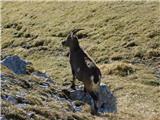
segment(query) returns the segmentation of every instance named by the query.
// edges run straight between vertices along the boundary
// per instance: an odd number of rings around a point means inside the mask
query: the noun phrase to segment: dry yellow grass
[[[160,13],[160,2],[156,1],[120,1],[114,2],[96,1],[92,2],[87,1],[83,2],[78,1],[66,2],[68,1],[58,2],[49,1],[47,2],[4,2],[3,0],[1,9],[2,13],[2,32],[1,30],[2,38],[1,42],[2,46],[2,59],[9,55],[17,54],[23,58],[32,61],[34,69],[44,70],[50,74],[54,79],[58,85],[51,85],[48,89],[44,91],[37,87],[42,81],[35,78],[31,78],[32,81],[36,83],[32,91],[33,95],[29,93],[28,99],[31,99],[34,105],[29,106],[27,110],[18,109],[14,106],[2,101],[2,113],[11,117],[14,117],[18,119],[27,119],[26,115],[29,110],[36,112],[36,119],[50,119],[54,117],[62,117],[68,119],[75,119],[116,120],[120,119],[129,120],[158,120],[160,117],[159,110],[160,112],[160,78],[156,76],[158,73],[156,68],[160,59]],[[106,83],[117,98],[117,113],[105,114],[99,117],[93,116],[86,112],[78,113],[65,113],[61,112],[60,106],[52,101],[48,102],[48,107],[43,106],[44,102],[43,99],[50,99],[45,96],[57,88],[61,88],[65,79],[69,81],[72,77],[67,56],[64,56],[68,54],[68,49],[62,47],[61,42],[72,28],[85,28],[79,34],[87,35],[87,37],[79,41],[81,45],[96,62],[101,69],[103,78],[102,82]],[[28,76],[15,76],[10,74],[21,82],[18,85],[9,83],[5,86],[6,91],[2,90],[2,94],[14,94],[18,91],[23,90],[27,92],[25,82]],[[2,67],[2,72],[10,71]],[[88,111],[87,105],[86,107],[86,111]],[[40,106],[33,106],[37,104]],[[11,78],[12,81],[15,81]]]

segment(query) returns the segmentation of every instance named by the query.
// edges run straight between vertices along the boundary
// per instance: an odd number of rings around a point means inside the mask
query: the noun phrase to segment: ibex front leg
[[[72,83],[71,88],[75,90],[76,89],[75,86],[75,80],[76,78],[75,73],[73,69],[74,68],[70,68],[72,69],[72,75],[73,77],[71,83]]]

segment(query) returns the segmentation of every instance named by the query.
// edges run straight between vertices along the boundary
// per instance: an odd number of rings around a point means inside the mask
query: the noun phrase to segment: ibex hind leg
[[[94,92],[89,92],[90,96],[92,97],[94,101],[98,101],[98,93]]]
[[[94,115],[99,115],[98,112],[98,107],[97,102],[98,104],[99,97],[98,93],[94,92],[89,92],[90,96],[92,97],[91,104],[91,114]]]
[[[75,80],[76,78],[75,73],[72,67],[71,66],[72,72],[73,77],[71,83],[71,88],[74,90],[76,90],[75,85]]]
[[[74,81],[71,81],[71,88],[74,90],[76,90],[75,83]]]

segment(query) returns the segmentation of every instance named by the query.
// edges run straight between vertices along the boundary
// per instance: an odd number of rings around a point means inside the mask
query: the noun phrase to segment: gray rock
[[[13,56],[9,56],[5,58],[5,59],[1,61],[1,64],[7,67],[11,70],[16,74],[26,74],[26,67],[28,64],[32,64],[31,63],[24,60],[19,57],[20,56],[15,55]]]
[[[51,76],[49,76],[46,72],[36,71],[34,72],[32,72],[31,75],[39,79],[41,79],[48,82],[49,83],[53,83],[55,81],[53,81]]]
[[[102,112],[116,112],[117,111],[116,100],[116,99],[110,91],[108,87],[106,86],[107,85],[102,83],[100,89],[100,107],[99,111]]]
[[[3,115],[1,115],[0,118],[0,120],[7,120],[5,116]]]
[[[27,99],[26,100],[24,96],[20,96],[18,95],[14,96],[8,95],[2,95],[1,97],[2,99],[7,101],[11,103],[12,104],[16,105],[17,104],[30,104],[30,100],[29,102]]]
[[[33,112],[29,112],[28,114],[29,118],[34,118],[35,117],[35,113]]]
[[[29,105],[25,103],[23,104],[19,103],[21,104],[14,105],[18,108],[23,108],[23,109],[27,107]]]
[[[47,89],[49,86],[49,84],[47,83],[43,83],[39,86],[42,88]]]
[[[13,104],[17,104],[18,103],[15,97],[11,96],[7,96],[6,100],[9,102]]]
[[[73,112],[78,112],[82,111],[82,107],[81,106],[77,106],[74,100],[72,103],[71,101],[72,109],[73,107]]]
[[[105,112],[116,112],[117,110],[116,99],[113,94],[112,94],[107,86],[107,85],[102,83],[100,86],[100,94],[99,105],[99,109],[98,111],[102,113]],[[73,101],[78,100],[85,102],[86,102],[92,106],[92,102],[93,102],[91,97],[88,93],[84,93],[83,88],[83,86],[79,86],[81,87],[77,88],[77,90],[72,90],[68,89],[62,90],[67,97],[71,100]],[[72,106],[73,107],[75,111],[79,111],[82,109],[79,107],[77,108],[73,103]]]

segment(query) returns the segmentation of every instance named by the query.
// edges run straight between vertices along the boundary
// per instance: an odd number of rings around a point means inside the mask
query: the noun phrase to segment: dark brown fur
[[[79,31],[81,29],[76,29],[72,31],[71,32],[68,36],[66,40],[62,42],[62,45],[69,47],[70,51],[70,63],[73,77],[72,86],[71,86],[74,90],[75,88],[75,80],[76,78],[84,83],[84,87],[87,93],[88,92],[94,100],[95,104],[95,106],[94,104],[96,110],[93,110],[91,111],[94,115],[97,111],[97,105],[96,105],[99,98],[99,91],[100,87],[101,75],[100,69],[96,66],[95,62],[83,51],[79,45],[78,39],[75,33]]]

